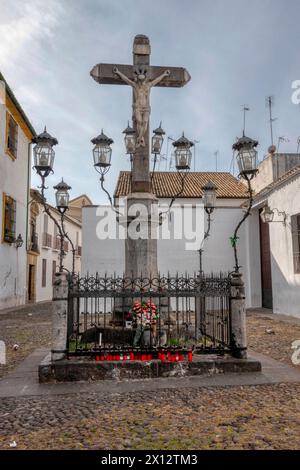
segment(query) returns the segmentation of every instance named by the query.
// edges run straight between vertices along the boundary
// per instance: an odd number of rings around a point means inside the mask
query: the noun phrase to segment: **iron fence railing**
[[[208,276],[163,276],[152,278],[137,278],[114,276],[99,276],[71,277],[69,282],[68,323],[68,350],[70,355],[105,355],[126,359],[138,353],[154,358],[174,351],[182,356],[192,350],[202,353],[224,353],[230,351],[231,337],[230,290],[230,276],[220,274]]]

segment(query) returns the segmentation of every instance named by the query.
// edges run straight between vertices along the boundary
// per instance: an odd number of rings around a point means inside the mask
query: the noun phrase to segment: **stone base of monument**
[[[95,359],[83,357],[81,358],[73,358],[52,362],[50,353],[42,362],[39,366],[39,383],[82,381],[147,379],[163,377],[183,377],[203,375],[210,376],[215,374],[234,373],[246,373],[261,372],[261,365],[259,361],[252,359],[238,359],[229,357],[194,355],[192,362],[185,361],[181,362],[162,362],[159,360],[152,360],[148,362],[140,361],[114,361],[96,362]]]

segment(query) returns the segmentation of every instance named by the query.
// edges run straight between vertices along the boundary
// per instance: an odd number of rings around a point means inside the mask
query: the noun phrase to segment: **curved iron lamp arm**
[[[205,240],[209,237],[210,233],[211,225],[211,216],[212,210],[207,210],[206,208],[206,212],[208,216],[207,219],[207,229],[204,234],[204,236],[201,242],[199,250],[198,249],[199,253],[200,275],[203,275],[202,262],[202,256],[204,251],[203,247]]]
[[[154,156],[153,167],[152,172],[150,176],[151,189],[153,193],[153,187],[152,183],[153,179],[156,166],[157,160],[157,154],[154,154]]]
[[[73,242],[66,231],[65,232],[64,220],[65,212],[64,212],[62,213],[61,214],[61,225],[64,236],[70,243],[71,247],[72,255],[72,275],[76,274],[75,273],[75,260],[76,250]]]
[[[248,185],[249,199],[249,205],[247,210],[244,214],[244,215],[238,224],[234,232],[233,237],[231,237],[231,243],[234,251],[234,255],[235,263],[234,272],[238,273],[240,268],[238,260],[237,247],[238,236],[238,232],[241,226],[245,221],[248,217],[250,215],[253,204],[253,190],[251,186],[251,180],[253,177],[253,175],[249,177],[247,174],[243,175],[246,180]]]
[[[42,184],[39,189],[41,189],[42,204],[45,212],[55,224],[59,232],[60,239],[60,243],[59,264],[59,272],[62,272],[64,269],[63,263],[64,251],[63,246],[64,238],[64,234],[62,229],[60,225],[56,219],[54,218],[46,201],[44,193],[45,193],[45,189],[47,189],[45,185],[45,176],[41,176]]]
[[[182,194],[184,190],[184,186],[185,180],[187,173],[182,174],[182,173],[178,172],[180,173],[178,173],[181,179],[181,188],[179,192],[175,195],[173,196],[171,200],[167,211],[158,213],[160,218],[161,216],[169,213],[173,204],[176,199],[177,198]]]
[[[113,203],[112,199],[108,191],[105,189],[104,184],[104,175],[101,175],[100,180],[101,188],[105,193],[107,196],[110,204],[114,212],[120,216],[121,214],[115,207]]]

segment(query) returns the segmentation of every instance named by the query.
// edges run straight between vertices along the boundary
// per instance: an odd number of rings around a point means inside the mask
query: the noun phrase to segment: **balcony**
[[[52,246],[52,235],[48,233],[44,232],[43,235],[42,242],[42,246],[46,248],[51,248]]]
[[[82,247],[81,246],[77,246],[76,251],[76,256],[81,257],[82,253]]]
[[[60,250],[60,239],[58,236],[54,238],[53,241],[53,247],[52,245],[53,250],[57,250],[56,251]]]
[[[32,233],[29,242],[29,251],[36,253],[39,253],[38,238],[38,234],[36,233]]]

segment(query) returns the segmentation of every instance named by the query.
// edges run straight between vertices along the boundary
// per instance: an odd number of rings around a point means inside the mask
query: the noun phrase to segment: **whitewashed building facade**
[[[300,154],[277,154],[273,150],[259,166],[259,172],[253,183],[257,193],[255,197],[254,210],[261,214],[266,206],[273,212],[272,221],[268,223],[263,221],[260,216],[260,254],[261,258],[262,306],[273,309],[274,313],[291,315],[300,318]]]
[[[27,281],[27,302],[36,302],[52,300],[52,293],[53,279],[59,267],[60,240],[57,227],[52,219],[44,212],[39,193],[37,190],[31,190],[31,196],[29,226],[28,263],[27,270],[28,274]],[[75,258],[75,272],[81,272],[81,224],[80,220],[71,218],[66,211],[64,219],[64,224],[65,230],[72,242],[76,251]],[[64,268],[72,273],[72,267],[73,257],[72,248],[68,240],[64,241],[64,250],[65,254],[63,262]],[[56,208],[49,206],[52,215],[60,224],[60,215]]]
[[[28,207],[30,183],[31,161],[31,140],[36,133],[3,76],[0,73],[0,225],[1,229],[0,252],[0,309],[17,306],[25,303],[27,294],[27,275],[26,268],[27,262],[26,243],[28,232]],[[16,248],[16,239],[20,236],[23,241],[22,247]]]
[[[174,202],[171,218],[176,216],[176,211],[182,213],[183,206],[189,211],[197,211],[197,224],[192,231],[197,232],[197,241],[192,247],[188,245],[192,242],[187,231],[182,237],[166,239],[159,237],[158,242],[158,268],[162,275],[168,272],[172,275],[199,272],[199,256],[198,252],[207,222],[207,215],[204,210],[202,199],[202,188],[210,179],[218,187],[216,208],[212,215],[212,223],[210,235],[204,244],[203,267],[205,272],[228,272],[233,270],[234,262],[233,250],[230,243],[230,239],[236,226],[243,215],[243,205],[247,198],[246,187],[229,173],[191,173],[187,175],[184,193]],[[86,205],[83,209],[83,233],[82,274],[99,272],[100,275],[123,274],[125,266],[125,240],[107,238],[99,239],[99,226],[105,207],[101,206]],[[243,271],[246,287],[247,307],[261,307],[260,263],[259,248],[259,221],[258,210],[252,215],[240,229],[238,247],[239,261]],[[159,206],[162,212],[166,210],[172,195],[178,193],[178,175],[174,172],[156,172],[153,179],[153,189],[159,200]],[[115,194],[115,202],[118,206],[130,190],[130,176],[128,172],[121,172]]]

